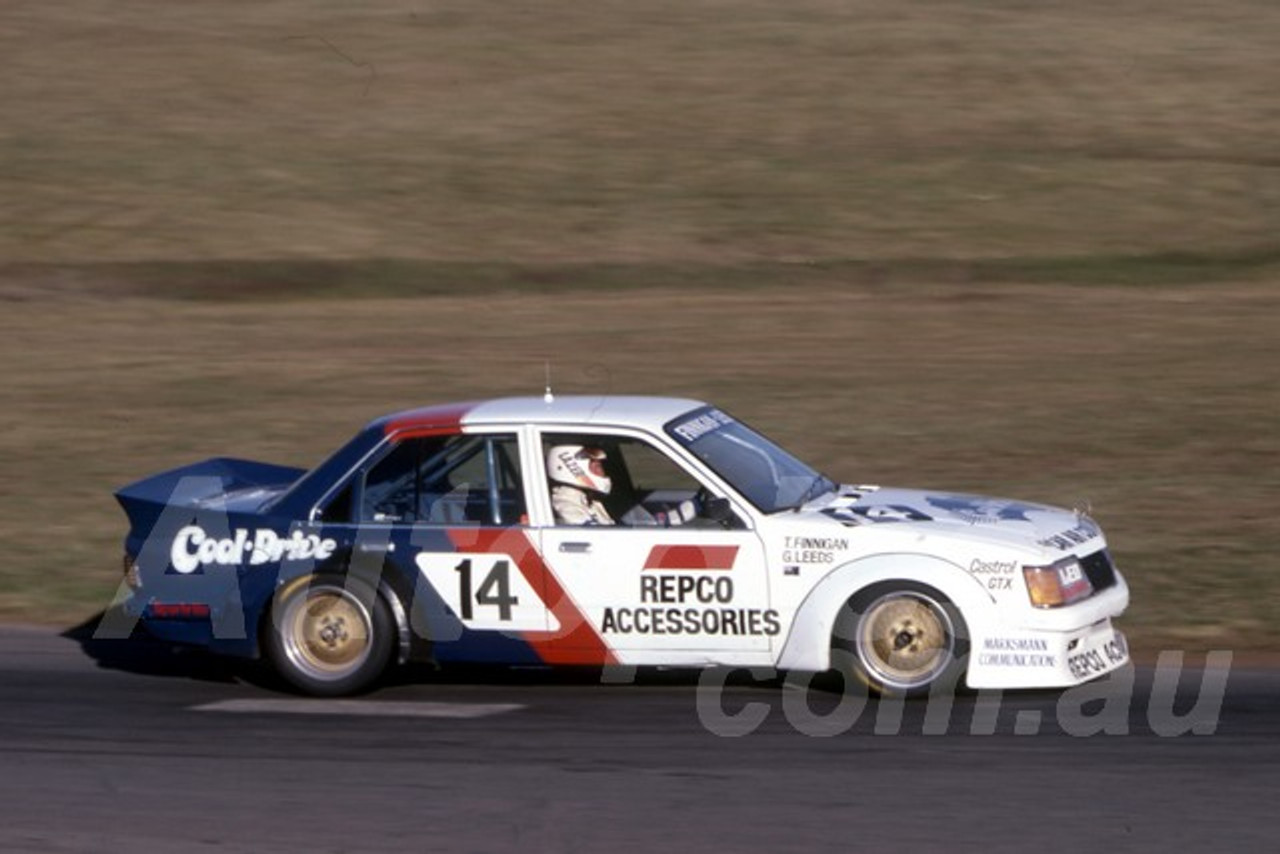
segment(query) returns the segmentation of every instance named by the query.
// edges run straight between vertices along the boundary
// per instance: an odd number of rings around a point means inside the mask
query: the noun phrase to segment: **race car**
[[[840,671],[848,682],[886,695],[913,696],[941,690],[1067,687],[1115,670],[1129,661],[1124,635],[1112,625],[1130,598],[1099,527],[1085,512],[973,495],[844,484],[828,478],[724,410],[694,400],[629,396],[548,396],[429,406],[377,418],[311,471],[234,459],[212,459],[140,480],[116,493],[132,525],[125,541],[123,613],[160,639],[268,661],[292,686],[311,695],[336,696],[368,689],[393,664],[411,661],[554,665],[774,668],[779,671]]]

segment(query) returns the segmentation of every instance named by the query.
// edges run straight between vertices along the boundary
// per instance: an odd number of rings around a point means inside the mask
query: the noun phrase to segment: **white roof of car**
[[[663,397],[598,395],[556,395],[549,401],[541,397],[516,397],[499,399],[478,403],[461,417],[462,424],[470,425],[536,422],[557,424],[626,426],[659,432],[665,424],[681,415],[706,405],[698,400]]]

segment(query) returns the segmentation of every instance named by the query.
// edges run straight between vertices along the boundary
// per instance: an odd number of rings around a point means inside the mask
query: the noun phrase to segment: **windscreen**
[[[675,419],[666,425],[666,432],[697,457],[762,512],[769,513],[795,508],[836,487],[832,482],[769,440],[719,409],[704,407]]]

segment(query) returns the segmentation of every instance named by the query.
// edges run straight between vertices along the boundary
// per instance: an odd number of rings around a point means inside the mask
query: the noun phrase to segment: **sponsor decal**
[[[707,434],[715,431],[724,426],[734,423],[732,418],[718,409],[713,409],[682,423],[672,428],[672,432],[686,443],[690,443]]]
[[[972,525],[987,524],[994,524],[1000,521],[1030,521],[1027,513],[1036,510],[1035,506],[993,499],[986,499],[979,497],[956,495],[927,496],[926,502],[933,507],[950,512]]]
[[[566,449],[557,454],[557,458],[569,472],[574,477],[579,480],[587,479],[587,475],[586,470],[577,462],[576,455],[572,450]]]
[[[986,561],[976,557],[969,565],[968,570],[972,575],[984,577],[987,590],[1013,590],[1013,578],[1018,566],[1017,561]]]
[[[151,618],[158,619],[193,620],[206,619],[210,617],[211,609],[209,605],[204,603],[160,603],[152,602],[147,606],[146,611]]]
[[[1054,535],[1037,541],[1038,545],[1065,551],[1084,543],[1098,536],[1099,532],[1098,526],[1090,520],[1083,518],[1078,525]]]
[[[1017,562],[1012,560],[1008,561],[985,561],[979,558],[975,558],[971,563],[969,567],[969,572],[975,574],[1015,574],[1017,567]]]
[[[849,546],[848,540],[844,538],[824,537],[786,536],[781,557],[782,562],[788,564],[829,564],[835,562],[842,552],[847,551]]]
[[[675,575],[642,575],[640,589],[642,602],[681,603],[690,600],[705,604],[716,603],[726,604],[732,602],[734,589],[732,577],[724,576],[694,576],[685,574]]]
[[[763,635],[772,637],[779,634],[781,627],[778,613],[772,609],[722,608],[718,609],[676,608],[619,608],[607,607],[600,627],[603,634],[687,635]]]
[[[601,620],[601,634],[688,635],[757,635],[774,636],[780,633],[781,625],[777,610],[771,609],[733,607],[735,592],[733,577],[726,575],[693,574],[678,571],[650,573],[640,576],[640,607],[606,607]],[[737,551],[736,547],[714,547],[733,552],[705,562],[715,565],[700,568],[730,568]],[[652,553],[645,569],[653,570],[654,557]],[[688,547],[694,551],[707,551],[707,547]],[[654,552],[663,549],[673,550],[678,547],[655,547]],[[688,563],[687,559],[675,563]]]
[[[979,657],[979,663],[985,666],[1033,668],[1040,667],[1056,667],[1056,656],[1048,653],[1049,647],[1047,641],[1040,638],[997,638],[985,638]]]
[[[220,539],[210,536],[200,525],[190,525],[179,530],[170,549],[170,563],[179,574],[191,574],[208,565],[237,566],[247,563],[254,566],[283,561],[308,560],[325,560],[333,554],[337,546],[336,541],[294,531],[289,537],[282,537],[270,529],[260,529],[252,532],[247,529],[237,529],[231,538]]]

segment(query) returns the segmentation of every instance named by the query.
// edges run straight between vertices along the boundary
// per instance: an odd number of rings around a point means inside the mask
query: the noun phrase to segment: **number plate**
[[[1092,678],[1114,670],[1130,660],[1124,635],[1119,630],[1113,630],[1111,636],[1101,643],[1068,656],[1067,664],[1072,676],[1082,680]]]

